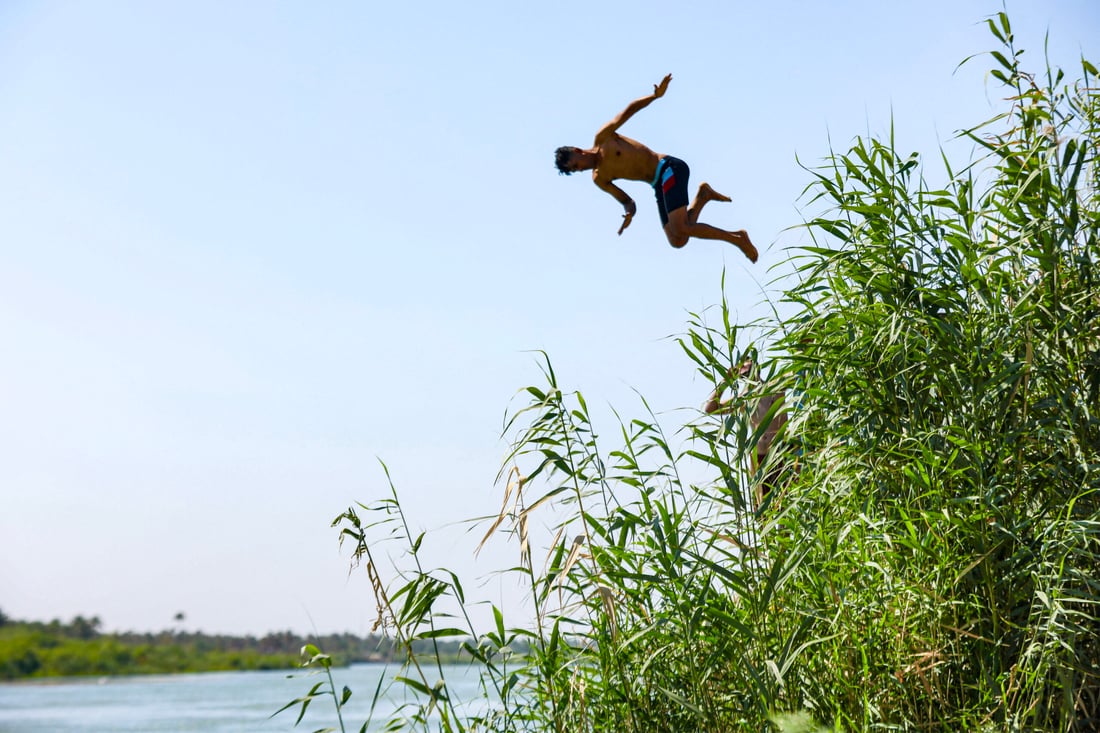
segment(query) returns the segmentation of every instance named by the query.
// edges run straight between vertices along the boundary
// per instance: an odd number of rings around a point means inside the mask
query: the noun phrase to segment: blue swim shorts
[[[662,226],[667,225],[669,212],[688,205],[688,180],[690,172],[688,165],[680,159],[670,156],[664,156],[659,163],[653,185]]]

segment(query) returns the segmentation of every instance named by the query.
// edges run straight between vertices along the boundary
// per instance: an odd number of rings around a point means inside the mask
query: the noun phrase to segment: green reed
[[[813,242],[792,253],[796,274],[782,283],[785,316],[738,327],[725,304],[693,316],[678,343],[697,372],[730,394],[729,410],[715,417],[696,413],[670,437],[642,400],[642,416],[619,420],[611,445],[600,436],[582,394],[564,389],[544,354],[542,386],[526,388],[527,402],[505,420],[511,449],[499,476],[505,501],[484,537],[507,536],[518,545],[517,573],[529,589],[531,623],[510,626],[497,608],[492,629],[478,631],[464,614],[459,628],[442,609],[465,601],[454,573],[423,570],[395,494],[377,507],[386,518],[371,527],[352,509],[337,520],[368,568],[386,627],[411,651],[399,681],[422,702],[390,727],[429,730],[635,731],[882,730],[1096,730],[1100,725],[1100,204],[1100,107],[1095,68],[1084,59],[1076,81],[1049,67],[1040,76],[1024,72],[1007,16],[998,13],[987,25],[999,44],[990,76],[1006,96],[1004,112],[960,134],[976,151],[962,167],[941,155],[946,182],[930,186],[920,155],[900,153],[894,137],[861,139],[808,171],[806,228]],[[443,680],[433,683],[410,641],[462,635],[482,672],[485,711],[465,715]],[[789,420],[762,466],[751,460],[765,426],[748,418],[758,397],[782,389]],[[394,533],[409,547],[409,568],[379,569],[370,547]],[[739,384],[731,375],[748,355],[761,367],[761,380]]]

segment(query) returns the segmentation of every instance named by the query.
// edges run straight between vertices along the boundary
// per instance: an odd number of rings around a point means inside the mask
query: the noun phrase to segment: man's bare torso
[[[657,167],[661,156],[635,140],[613,132],[602,137],[597,136],[594,146],[599,155],[599,161],[593,172],[593,180],[598,183],[608,183],[616,179],[622,179],[651,182],[655,176]]]

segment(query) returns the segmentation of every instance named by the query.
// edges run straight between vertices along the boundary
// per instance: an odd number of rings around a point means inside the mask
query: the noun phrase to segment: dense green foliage
[[[581,394],[563,391],[547,359],[545,386],[528,388],[530,403],[510,416],[506,431],[515,446],[504,467],[505,505],[486,538],[505,533],[519,544],[518,572],[529,586],[534,625],[510,628],[498,611],[495,628],[480,633],[445,611],[465,599],[458,577],[423,568],[396,497],[343,515],[337,521],[366,567],[387,627],[400,644],[473,634],[470,650],[483,667],[485,706],[465,714],[429,657],[417,659],[396,679],[418,697],[392,725],[445,730],[630,731],[724,731],[826,726],[841,730],[1096,730],[1100,728],[1100,173],[1100,99],[1094,67],[1086,61],[1076,82],[1054,69],[1037,78],[1022,71],[1007,17],[999,15],[988,24],[1000,44],[991,77],[1006,94],[1006,112],[963,133],[977,153],[961,168],[944,157],[946,183],[929,186],[920,156],[899,153],[894,140],[861,139],[809,172],[812,245],[795,252],[796,276],[782,295],[788,315],[773,322],[734,326],[724,305],[694,317],[680,345],[702,375],[721,386],[749,354],[762,366],[765,387],[739,385],[729,415],[694,417],[678,434],[687,447],[675,449],[654,414],[622,421],[617,448],[605,449]],[[758,396],[784,388],[791,420],[767,464],[755,470],[748,459],[762,431],[747,417]],[[374,547],[395,537],[407,544],[413,564],[387,585]],[[779,485],[758,505],[753,499],[761,479],[776,470]],[[520,659],[509,652],[517,640],[530,643],[531,653]],[[546,544],[533,528],[548,522],[556,528]]]
[[[399,652],[390,639],[375,635],[364,638],[349,634],[332,634],[306,639],[290,632],[272,633],[260,638],[249,636],[210,635],[199,632],[165,631],[158,633],[100,633],[100,619],[77,617],[67,624],[56,620],[48,623],[15,621],[0,614],[0,680],[41,677],[93,675],[114,675],[241,670],[288,669],[298,665],[301,651],[307,644],[322,644],[340,664],[359,662],[393,662]],[[456,641],[440,649],[429,649],[424,645],[413,646],[416,653],[440,652],[446,662],[467,659]]]

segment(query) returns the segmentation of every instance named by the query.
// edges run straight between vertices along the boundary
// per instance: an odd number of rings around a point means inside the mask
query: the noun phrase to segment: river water
[[[0,684],[0,733],[149,733],[173,731],[183,733],[273,733],[277,731],[313,731],[330,726],[339,729],[332,698],[313,700],[297,729],[294,725],[300,706],[270,718],[275,711],[298,696],[304,696],[314,684],[327,679],[322,675],[310,675],[304,670],[285,671],[241,672],[51,680]],[[362,664],[332,670],[338,692],[345,684],[354,693],[342,711],[346,731],[358,731],[371,714],[371,702],[380,679],[393,677],[397,667],[376,664]],[[467,666],[444,666],[444,672],[452,699],[469,701],[484,710],[484,702],[478,701],[477,671]],[[375,706],[369,731],[382,731],[389,716],[408,700],[402,685],[396,685]]]

